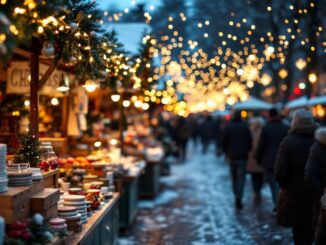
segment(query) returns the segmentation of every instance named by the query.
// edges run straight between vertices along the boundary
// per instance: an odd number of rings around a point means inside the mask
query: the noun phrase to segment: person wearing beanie
[[[273,108],[269,112],[269,117],[268,121],[262,130],[259,141],[257,151],[257,160],[258,164],[264,168],[265,174],[266,179],[270,187],[274,204],[274,211],[276,211],[278,197],[279,191],[279,187],[275,179],[274,170],[275,160],[278,148],[280,144],[288,132],[288,126],[283,123],[279,115],[277,110]]]
[[[224,130],[222,138],[222,147],[224,152],[229,160],[232,183],[233,192],[235,197],[235,205],[237,209],[243,209],[242,199],[244,190],[246,173],[246,168],[248,159],[252,144],[252,138],[250,130],[248,124],[242,120],[241,115],[239,111],[235,111],[233,118]]]
[[[316,245],[322,245],[326,244],[326,180],[326,127],[321,127],[316,131],[315,136],[316,141],[311,148],[305,171],[305,181],[311,188],[313,192],[313,232],[315,235],[315,241]]]
[[[247,166],[247,171],[250,173],[251,177],[252,187],[255,195],[254,198],[255,203],[258,204],[261,202],[261,190],[263,186],[264,178],[264,172],[262,167],[257,164],[256,154],[258,143],[258,142],[262,128],[264,124],[264,119],[261,117],[254,117],[249,120],[250,129],[252,136],[252,147],[251,151],[249,155],[249,158]]]
[[[305,184],[304,177],[304,173],[311,146],[314,144],[314,135],[318,125],[309,111],[304,109],[300,109],[295,111],[288,136],[284,138],[278,150],[275,165],[275,177],[281,189],[277,211],[277,221],[279,225],[292,228],[294,244],[297,245],[310,245],[313,241],[312,222],[313,196],[310,188]]]

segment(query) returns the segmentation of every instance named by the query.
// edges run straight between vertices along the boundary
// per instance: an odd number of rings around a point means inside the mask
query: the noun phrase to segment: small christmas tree
[[[29,132],[27,136],[24,136],[21,140],[21,147],[17,152],[15,155],[14,160],[15,163],[29,163],[32,167],[36,167],[40,163],[41,157],[40,143],[37,138],[35,134],[31,132]]]

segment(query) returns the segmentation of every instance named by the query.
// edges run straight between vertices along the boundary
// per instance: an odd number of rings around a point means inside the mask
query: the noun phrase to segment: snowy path
[[[269,190],[266,185],[263,192],[263,200],[260,206],[256,206],[252,200],[252,193],[249,176],[248,175],[244,202],[245,208],[239,212],[235,211],[233,201],[230,184],[229,171],[227,164],[221,159],[217,159],[212,150],[206,155],[202,155],[199,149],[193,150],[190,146],[187,164],[173,166],[171,176],[162,178],[162,191],[155,201],[140,201],[141,208],[134,228],[128,236],[120,239],[120,245],[198,245],[206,244],[213,245],[291,245],[291,231],[275,225],[275,216],[271,215],[272,206]]]

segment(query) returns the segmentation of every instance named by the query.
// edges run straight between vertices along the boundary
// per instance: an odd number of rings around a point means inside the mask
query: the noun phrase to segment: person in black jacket
[[[260,165],[264,168],[267,181],[270,186],[273,200],[275,207],[276,211],[277,202],[278,198],[279,188],[274,175],[274,168],[275,160],[278,148],[280,144],[284,138],[287,134],[288,130],[288,126],[283,123],[276,109],[271,109],[269,112],[269,120],[263,128],[260,137],[257,150],[257,157],[258,165]]]
[[[326,230],[325,226],[323,230],[320,224],[324,223],[320,219],[317,226],[317,222],[320,212],[320,200],[323,194],[326,193],[326,127],[322,127],[317,130],[315,136],[316,141],[312,147],[309,156],[305,171],[305,180],[308,185],[312,188],[314,196],[313,222],[313,231],[316,227],[316,241],[317,245],[326,244],[326,234],[320,231]],[[321,209],[323,215],[324,217],[324,209]]]
[[[202,153],[205,154],[206,154],[210,144],[213,141],[215,132],[215,123],[212,116],[208,115],[201,126],[200,132],[201,130],[202,144]]]
[[[178,153],[180,162],[182,163],[186,161],[187,153],[187,147],[189,138],[191,134],[191,130],[189,125],[186,119],[180,116],[178,118],[176,126],[175,131],[176,144],[178,148]]]
[[[289,134],[282,142],[279,148],[275,164],[275,177],[281,188],[280,198],[278,202],[277,217],[278,224],[287,227],[291,227],[293,232],[294,245],[311,245],[313,241],[312,220],[313,198],[312,193],[304,181],[304,172],[310,149],[314,142],[314,134],[319,125],[314,122],[312,114],[308,110],[302,109],[295,111]]]
[[[249,155],[251,149],[252,141],[251,133],[247,124],[242,121],[240,112],[236,111],[233,119],[229,124],[224,130],[223,136],[222,143],[223,150],[228,158],[230,163],[230,169],[232,181],[233,190],[235,197],[235,204],[238,209],[243,209],[242,198],[244,189],[246,172],[246,167]]]

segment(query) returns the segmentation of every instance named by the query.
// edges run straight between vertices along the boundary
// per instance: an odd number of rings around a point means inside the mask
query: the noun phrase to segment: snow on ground
[[[275,225],[275,216],[272,212],[272,204],[269,190],[266,185],[263,191],[263,200],[260,206],[255,205],[252,200],[252,192],[248,175],[244,201],[245,207],[243,211],[235,211],[234,206],[228,167],[223,159],[217,159],[212,150],[206,155],[202,155],[200,150],[189,146],[188,159],[186,163],[172,166],[172,176],[162,177],[162,191],[154,201],[140,201],[140,209],[135,226],[127,236],[121,238],[119,244],[126,245],[211,245],[291,245],[291,231]]]

